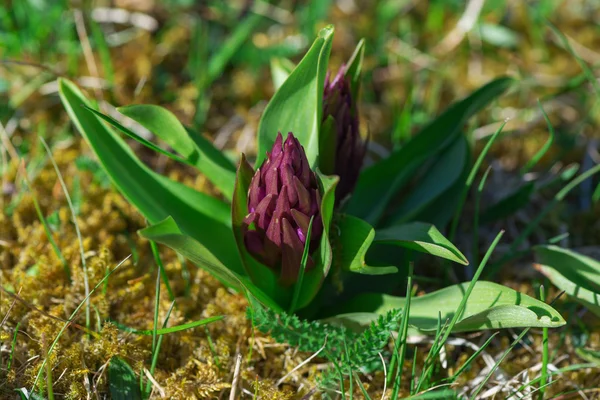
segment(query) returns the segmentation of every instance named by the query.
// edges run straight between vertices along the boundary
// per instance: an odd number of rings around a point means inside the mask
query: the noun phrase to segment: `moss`
[[[118,356],[126,360],[138,372],[150,365],[152,338],[120,331],[111,321],[139,329],[152,329],[155,295],[156,268],[148,243],[137,236],[136,231],[144,226],[143,218],[119,195],[94,183],[90,174],[80,174],[81,191],[86,194],[77,218],[82,235],[89,285],[91,289],[100,282],[108,271],[135,249],[138,255],[137,264],[129,259],[90,296],[91,309],[89,327],[93,335],[86,334],[85,306],[81,309],[62,335],[47,360],[51,368],[54,394],[69,399],[86,398],[89,392],[106,393],[108,389],[106,369],[112,357]],[[25,192],[12,215],[0,214],[3,230],[3,240],[11,244],[0,249],[0,271],[3,287],[13,288],[21,300],[15,301],[4,293],[0,299],[0,315],[7,315],[1,330],[1,343],[10,343],[16,324],[20,324],[11,371],[0,370],[1,390],[9,392],[17,387],[32,387],[49,347],[71,314],[85,298],[84,276],[79,245],[66,201],[61,191],[55,191],[56,177],[51,167],[47,165],[35,179],[35,193],[45,216],[58,211],[60,227],[52,234],[71,270],[71,281],[68,280],[60,260],[55,253],[35,212],[31,192]],[[240,383],[251,391],[257,375],[267,378],[259,387],[267,396],[276,395],[283,399],[292,398],[290,389],[281,391],[273,387],[272,380],[301,361],[300,355],[291,356],[287,347],[273,344],[269,338],[254,333],[245,317],[246,299],[222,287],[213,277],[186,262],[192,290],[186,295],[187,282],[184,278],[184,266],[174,252],[161,247],[161,255],[176,298],[176,306],[170,317],[169,326],[218,315],[226,315],[223,322],[164,336],[155,376],[170,398],[214,398],[230,387],[234,354],[252,355],[242,367],[253,372]],[[72,151],[62,151],[55,156],[70,188],[70,177],[74,176]],[[164,283],[161,288],[159,320],[163,321],[171,302]],[[37,388],[44,392],[46,383],[44,372]],[[2,365],[6,365],[7,355],[2,352]],[[252,346],[261,346],[261,351],[251,350]]]

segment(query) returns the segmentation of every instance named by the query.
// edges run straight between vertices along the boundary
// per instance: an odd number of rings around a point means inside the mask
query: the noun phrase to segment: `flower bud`
[[[332,81],[327,74],[324,90],[322,124],[326,121],[330,115],[333,119],[336,139],[334,173],[340,177],[336,190],[336,200],[341,200],[353,191],[359,176],[366,150],[366,145],[361,139],[359,131],[359,123],[357,105],[353,98],[349,80],[345,77],[346,67],[342,66]]]
[[[247,250],[262,263],[274,269],[280,269],[280,283],[287,285],[296,282],[300,268],[310,220],[314,216],[309,247],[311,252],[317,248],[322,232],[322,222],[320,214],[320,197],[315,174],[310,168],[304,149],[290,131],[282,146],[282,134],[278,134],[271,152],[267,152],[267,158],[253,176],[248,193],[248,214],[244,220],[244,239]],[[309,256],[306,269],[314,267],[314,260]]]

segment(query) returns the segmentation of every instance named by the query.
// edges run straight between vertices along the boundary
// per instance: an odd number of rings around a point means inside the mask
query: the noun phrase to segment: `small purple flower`
[[[271,151],[267,153],[267,158],[253,176],[248,193],[248,214],[244,220],[244,239],[246,248],[256,259],[273,269],[280,269],[280,282],[286,286],[296,282],[299,271],[310,219],[314,217],[309,248],[311,252],[317,248],[322,232],[322,223],[320,213],[320,197],[315,174],[310,168],[303,147],[290,131],[284,143],[280,132]],[[314,267],[314,262],[309,255],[307,269]]]
[[[357,105],[353,98],[349,80],[345,77],[346,67],[342,66],[332,81],[329,72],[326,78],[323,101],[323,124],[331,116],[334,120],[336,136],[335,163],[334,173],[340,177],[336,192],[336,199],[341,200],[353,191],[359,176],[366,150],[366,144],[361,139],[359,131],[359,123]]]

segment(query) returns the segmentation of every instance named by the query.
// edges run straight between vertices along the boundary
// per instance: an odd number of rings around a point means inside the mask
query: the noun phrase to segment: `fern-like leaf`
[[[360,334],[340,326],[336,326],[316,321],[301,320],[295,315],[291,315],[284,312],[278,313],[259,304],[255,304],[253,308],[248,307],[247,316],[261,332],[270,334],[277,342],[288,344],[302,351],[314,353],[322,349],[322,354],[334,364],[344,360],[346,370],[342,370],[342,374],[349,374],[353,371],[371,372],[383,367],[380,354],[387,360],[389,353],[384,350],[389,342],[391,332],[397,330],[403,310],[393,310],[381,316]],[[335,387],[339,379],[339,371],[332,368],[323,372],[320,382],[321,387],[325,389]]]

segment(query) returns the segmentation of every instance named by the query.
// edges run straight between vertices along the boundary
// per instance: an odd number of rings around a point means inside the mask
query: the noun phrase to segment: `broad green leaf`
[[[173,113],[163,107],[156,105],[151,105],[142,104],[138,105],[130,105],[117,108],[117,111],[135,121],[147,129],[161,139],[170,146],[177,152],[192,162],[195,162],[199,155],[195,148],[194,143],[188,135],[184,127]]]
[[[193,132],[188,132],[173,113],[162,107],[155,105],[132,105],[118,108],[119,112],[139,123],[164,141],[205,175],[224,195],[228,199],[232,198],[235,175],[235,168],[231,163],[221,152],[214,148],[210,142]]]
[[[317,169],[316,173],[322,198],[320,208],[323,227],[323,232],[319,246],[313,255],[313,259],[315,263],[315,268],[305,273],[297,303],[297,310],[306,307],[314,299],[322,285],[325,278],[328,274],[333,260],[332,246],[329,239],[331,233],[331,229],[335,200],[335,189],[339,179],[337,176],[330,176],[324,175]]]
[[[337,250],[336,255],[336,262],[340,265],[343,270],[351,271],[357,273],[371,275],[382,275],[399,272],[395,266],[368,266],[365,260],[365,256],[371,245],[375,237],[375,231],[372,226],[360,219],[349,215],[341,215],[336,219],[335,229],[333,230],[332,239]]]
[[[462,172],[465,164],[468,159],[468,145],[464,136],[459,136],[446,150],[439,155],[431,167],[426,170],[423,177],[417,180],[418,183],[408,194],[393,213],[393,216],[389,218],[390,222],[385,224],[385,226],[391,226],[411,220],[422,210],[432,203],[447,190],[451,188],[456,181],[462,176]]]
[[[507,287],[490,282],[478,281],[467,301],[465,310],[454,327],[453,332],[473,331],[504,328],[543,327],[552,328],[564,325],[565,321],[557,311],[545,303]],[[442,323],[452,318],[460,303],[469,284],[469,282],[458,285],[454,285],[422,296],[412,297],[409,318],[409,324],[420,332],[434,334],[438,325],[438,315],[440,315]],[[326,321],[336,321],[354,326],[358,325],[363,326],[391,310],[405,307],[406,298],[374,293],[357,296],[331,312],[341,312],[337,316],[329,318]]]
[[[142,399],[139,382],[134,371],[126,361],[116,356],[111,358],[108,369],[108,381],[111,397],[114,400],[133,400]]]
[[[375,237],[375,242],[405,247],[416,251],[447,259],[464,265],[468,265],[468,260],[449,240],[442,235],[434,225],[420,222],[415,222],[378,230]]]
[[[232,224],[237,246],[246,272],[252,282],[269,296],[277,302],[282,308],[286,309],[291,299],[292,292],[289,288],[282,286],[278,283],[279,275],[270,268],[262,264],[257,260],[246,250],[242,229],[243,220],[248,213],[247,199],[249,188],[254,172],[252,168],[248,163],[243,154],[236,175],[236,180],[232,204]]]
[[[169,246],[207,271],[224,283],[236,289],[240,289],[239,282],[234,273],[231,271],[212,254],[205,246],[200,243],[196,243],[193,238],[185,235],[180,229],[175,221],[172,217],[168,217],[164,220],[138,231],[141,237]]]
[[[441,115],[433,121],[403,147],[387,158],[364,170],[360,177],[354,193],[348,205],[347,212],[365,220],[371,224],[377,226],[387,207],[400,190],[423,164],[426,160],[444,149],[460,135],[463,124],[472,116],[484,108],[492,101],[504,92],[514,81],[509,78],[499,78],[487,84],[464,99],[452,105]]]
[[[319,148],[319,128],[322,116],[322,99],[325,79],[334,30],[332,26],[328,26],[320,31],[319,35],[307,53],[272,98],[261,117],[258,130],[258,148],[256,165],[260,165],[266,156],[266,152],[271,150],[278,133],[286,134],[291,131],[304,147],[310,165],[314,166],[318,156]]]
[[[537,261],[536,268],[547,277],[556,286],[586,306],[597,315],[600,316],[600,262],[591,258],[573,251],[552,245],[545,246],[536,246],[534,249]]]
[[[471,152],[467,152],[463,165],[463,169],[460,176],[455,180],[454,184],[438,196],[429,204],[414,215],[413,220],[425,222],[438,226],[443,227],[447,226],[461,205],[465,187],[471,168]]]
[[[229,206],[223,202],[165,177],[152,171],[138,159],[122,138],[84,107],[91,106],[79,89],[71,81],[59,79],[60,97],[71,119],[97,156],[104,169],[120,192],[130,201],[151,224],[155,224],[171,216],[185,234],[189,235],[201,243],[225,265],[240,274],[243,270],[236,249],[232,231]]]
[[[320,156],[319,161],[319,169],[325,174],[334,174],[336,157],[337,135],[334,116],[329,115],[322,124],[320,128],[319,137],[320,142],[319,144],[320,148],[319,152]]]
[[[251,283],[247,276],[237,273],[226,266],[222,263],[202,244],[194,239],[184,234],[173,219],[170,217],[159,223],[139,231],[139,234],[143,237],[165,245],[173,249],[197,265],[210,273],[222,282],[230,287],[248,292],[255,297],[262,303],[277,310],[281,310],[278,304],[261,290]],[[238,256],[237,251],[233,250],[236,256]]]
[[[482,212],[481,219],[481,223],[487,223],[499,220],[505,219],[530,203],[530,199],[535,190],[535,182],[532,181],[527,183],[489,207]]]
[[[137,141],[147,147],[176,161],[192,166],[194,165],[187,159],[183,158],[178,155],[165,150],[151,142],[140,136],[111,117],[100,112],[90,107],[86,107],[87,110],[93,113],[98,117],[103,120],[109,123],[116,128],[131,138]]]
[[[591,363],[595,364],[600,367],[600,351],[582,348],[576,348],[575,351],[577,355],[578,356],[584,360]]]
[[[283,58],[273,58],[270,63],[273,85],[275,90],[278,90],[289,76],[295,67],[295,65],[290,60]]]

